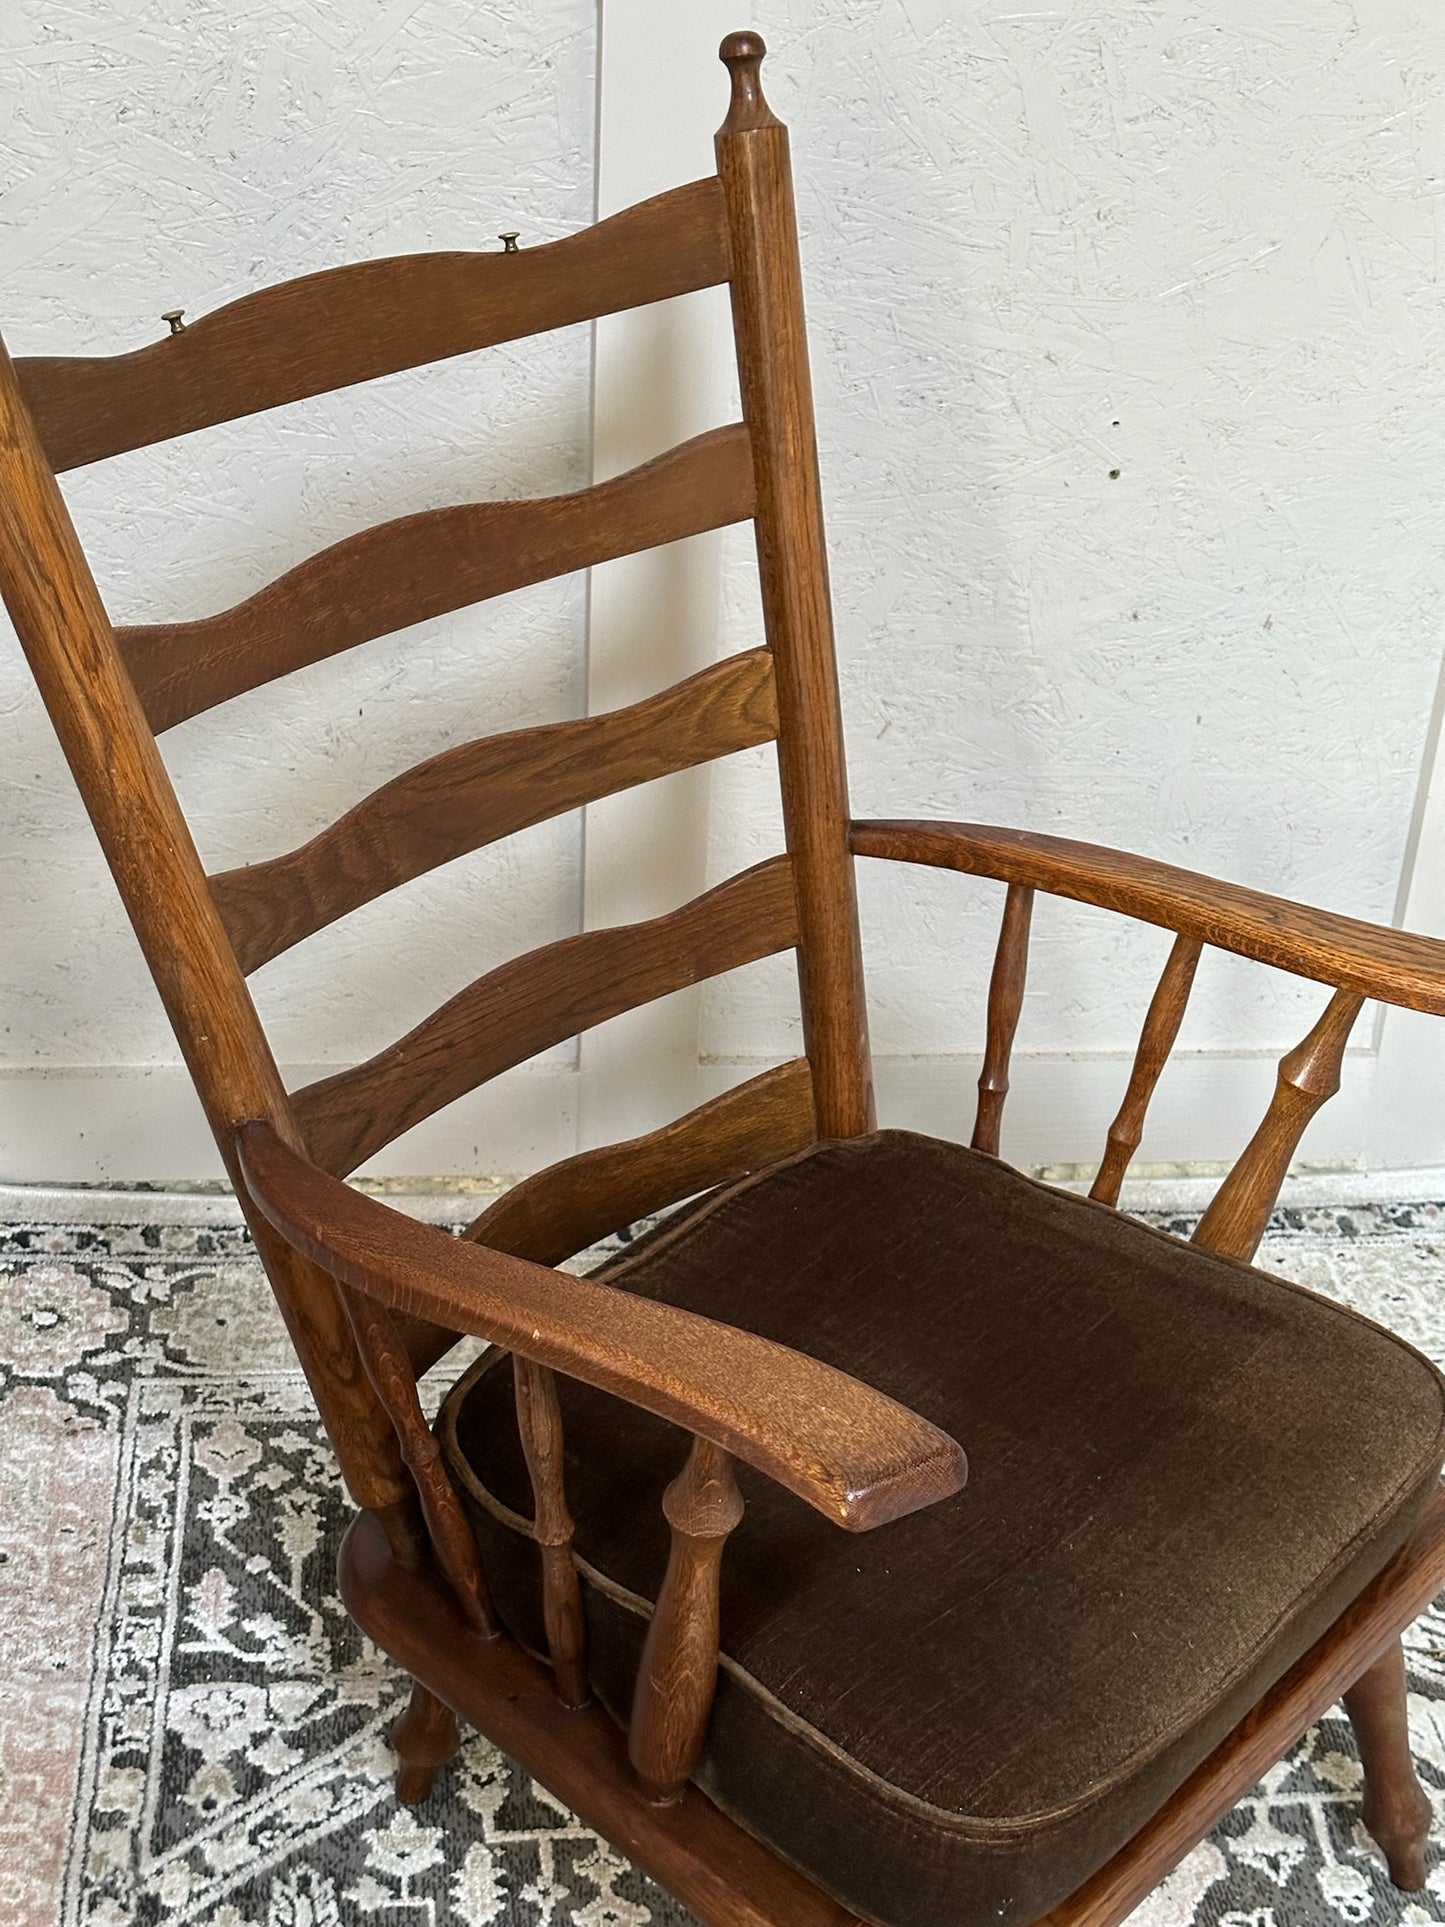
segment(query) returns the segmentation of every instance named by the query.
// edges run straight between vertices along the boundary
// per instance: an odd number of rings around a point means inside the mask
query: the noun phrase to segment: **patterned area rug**
[[[330,1458],[244,1233],[222,1225],[0,1225],[0,1920],[7,1927],[340,1927],[380,1921],[422,1927],[687,1927],[690,1917],[476,1735],[428,1805],[413,1814],[393,1802],[386,1728],[403,1695],[395,1670],[362,1639],[336,1605],[331,1572],[346,1513]],[[1336,1921],[1414,1927],[1445,1920],[1445,1864],[1420,1896],[1398,1895],[1356,1821],[1359,1775],[1347,1723],[1327,1717],[1134,1916],[1135,1927],[1289,1927]],[[1284,1212],[1262,1262],[1380,1318],[1445,1364],[1445,1206],[1418,1203]],[[1409,1638],[1412,1730],[1426,1784],[1445,1807],[1445,1611],[1436,1606]]]

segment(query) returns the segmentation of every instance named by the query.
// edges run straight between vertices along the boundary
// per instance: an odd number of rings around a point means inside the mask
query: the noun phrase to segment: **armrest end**
[[[799,1352],[714,1320],[449,1236],[358,1193],[286,1145],[269,1124],[254,1121],[238,1127],[235,1144],[246,1185],[258,1208],[285,1238],[344,1285],[398,1311],[480,1337],[647,1409],[749,1463],[849,1530],[867,1530],[952,1495],[966,1480],[966,1458],[958,1443],[928,1421],[858,1380]]]

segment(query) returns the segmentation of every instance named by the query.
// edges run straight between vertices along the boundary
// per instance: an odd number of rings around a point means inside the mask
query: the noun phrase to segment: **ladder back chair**
[[[395,1731],[401,1799],[422,1800],[470,1720],[715,1927],[916,1927],[1117,1923],[1341,1693],[1366,1765],[1364,1817],[1402,1887],[1421,1885],[1430,1808],[1409,1760],[1400,1634],[1445,1579],[1445,1383],[1401,1340],[1249,1264],[1304,1126],[1337,1085],[1347,1034],[1367,996],[1445,1015],[1445,944],[1301,907],[1114,850],[951,822],[849,822],[786,131],[764,101],[756,34],[723,43],[732,96],[711,175],[535,251],[423,255],[336,269],[247,297],[144,349],[110,358],[0,360],[0,585],[183,1050],[357,1509],[339,1564],[348,1609],[416,1683]],[[443,507],[330,546],[237,606],[200,621],[116,627],[99,597],[55,474],[328,390],[722,282],[731,287],[743,415],[626,475],[557,499]],[[307,664],[465,603],[700,531],[753,521],[767,642],[619,712],[467,742],[394,779],[299,849],[207,876],[155,740],[175,723]],[[248,973],[377,895],[552,813],[772,739],[778,746],[787,849],[652,922],[583,932],[492,971],[364,1064],[286,1091],[245,985]],[[806,1053],[632,1142],[580,1154],[515,1186],[456,1239],[358,1193],[344,1177],[402,1132],[500,1071],[632,1006],[784,950],[796,955]],[[997,1157],[1035,892],[1101,906],[1175,932],[1090,1200],[1034,1183]],[[965,870],[1006,885],[972,1146],[875,1129],[853,876],[857,856]],[[1283,1062],[1269,1110],[1187,1244],[1113,1209],[1206,945],[1327,985],[1320,1020]],[[492,1342],[427,1427],[416,1382],[464,1333]],[[600,1274],[553,1269],[602,1235],[679,1207]]]

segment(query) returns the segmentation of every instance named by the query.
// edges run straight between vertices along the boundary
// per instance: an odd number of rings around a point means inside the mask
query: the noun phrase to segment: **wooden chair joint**
[[[715,1691],[719,1644],[719,1577],[724,1544],[743,1516],[743,1504],[726,1451],[697,1437],[682,1472],[667,1488],[662,1507],[671,1530],[671,1548],[664,1582],[650,1622],[639,1667],[629,1730],[629,1756],[647,1796],[661,1806],[678,1801],[702,1754]]]
[[[248,973],[377,896],[480,847],[617,791],[769,741],[778,733],[772,658],[759,648],[716,664],[641,702],[607,714],[481,738],[435,755],[376,790],[303,845],[285,854],[211,877],[209,888],[243,970]]]
[[[1344,1050],[1365,998],[1353,991],[1337,990],[1308,1036],[1280,1061],[1274,1097],[1265,1116],[1245,1150],[1219,1188],[1193,1234],[1192,1242],[1207,1250],[1246,1260],[1251,1259],[1264,1233],[1293,1156],[1308,1123],[1325,1102],[1339,1090]]]
[[[571,493],[531,500],[478,502],[428,510],[379,524],[310,556],[238,605],[208,617],[185,622],[119,627],[113,633],[151,728],[158,732],[277,678],[395,631],[524,586],[749,518],[755,505],[753,459],[746,428],[738,422],[705,432],[625,474]]]
[[[516,1353],[513,1358],[518,1425],[534,1497],[533,1535],[541,1557],[544,1624],[558,1695],[569,1708],[582,1705],[589,1696],[585,1649],[585,1618],[572,1544],[574,1527],[566,1501],[563,1477],[563,1426],[553,1373]]]
[[[791,864],[781,856],[761,863],[659,918],[567,937],[499,967],[463,990],[392,1045],[362,1064],[305,1087],[291,1096],[292,1109],[315,1162],[337,1174],[349,1172],[397,1136],[498,1073],[602,1021],[694,983],[790,948],[797,942],[797,903]]]
[[[395,1430],[404,1463],[412,1476],[431,1545],[469,1625],[486,1638],[496,1638],[500,1633],[470,1527],[441,1458],[440,1449],[422,1411],[410,1362],[385,1309],[364,1294],[343,1288],[342,1295],[365,1367]]]
[[[425,1798],[466,1717],[708,1920],[760,1927],[854,1927],[892,1904],[842,1900],[848,1869],[782,1822],[843,1769],[824,1756],[798,1799],[732,1822],[695,1784],[712,1736],[719,1787],[731,1782],[717,1704],[722,1558],[743,1514],[737,1463],[844,1531],[869,1532],[957,1495],[967,1475],[963,1449],[933,1421],[932,1357],[879,1358],[879,1378],[917,1386],[917,1412],[820,1357],[727,1320],[727,1301],[640,1291],[642,1264],[584,1278],[552,1267],[605,1231],[830,1140],[870,1133],[874,1118],[854,874],[858,854],[947,867],[1008,886],[992,971],[974,1147],[997,1155],[1038,890],[1130,915],[1173,932],[1093,1192],[1115,1204],[1207,943],[1331,986],[1329,1008],[1280,1066],[1268,1111],[1195,1233],[1202,1250],[1250,1258],[1304,1129],[1332,1092],[1364,996],[1445,1015],[1445,942],[1322,912],[1123,851],[965,822],[850,822],[788,137],[763,94],[759,35],[724,42],[731,96],[711,175],[549,245],[356,264],[253,294],[124,356],[0,362],[0,587],[140,940],[358,1506],[337,1567],[347,1608],[417,1683],[395,1731],[403,1799]],[[729,285],[743,415],[625,474],[555,498],[454,504],[382,524],[302,560],[242,603],[200,620],[114,628],[54,473],[338,388],[723,282]],[[619,712],[463,744],[384,786],[301,847],[208,879],[156,744],[156,732],[339,652],[495,594],[751,519],[767,645]],[[786,852],[649,921],[583,931],[487,972],[366,1062],[288,1095],[244,974],[382,892],[549,815],[776,736]],[[338,1176],[490,1077],[623,1012],[788,949],[796,952],[804,1054],[624,1145],[585,1151],[526,1181],[456,1238],[368,1197]],[[1397,1554],[1118,1852],[1042,1918],[1041,1927],[1114,1927],[1343,1691],[1365,1770],[1365,1815],[1402,1887],[1419,1885],[1428,1805],[1409,1763],[1400,1631],[1445,1582],[1445,1495],[1435,1490]],[[688,1437],[687,1460],[664,1492],[667,1567],[645,1631],[628,1732],[588,1696],[587,1593],[574,1543],[559,1374]],[[418,1396],[417,1371],[461,1333],[510,1352],[532,1518],[494,1502],[485,1531],[515,1530],[522,1563],[536,1544],[548,1670],[498,1631],[472,1527],[486,1467],[468,1458],[468,1389],[446,1404],[434,1438]],[[978,1324],[980,1374],[1034,1369],[1035,1333]],[[828,1251],[803,1229],[819,1292],[856,1286],[865,1250]],[[1190,1503],[1191,1464],[1162,1471],[1155,1512]],[[727,1204],[696,1230],[725,1244],[748,1215]],[[1392,1531],[1404,1513],[1389,1513],[1362,1468],[1359,1503]],[[1273,1511],[1234,1518],[1245,1558]],[[647,1265],[680,1253],[675,1231],[648,1246]],[[973,1180],[1012,1183],[959,1153]],[[1247,1504],[1231,1486],[1200,1503]],[[921,1839],[915,1807],[900,1858]]]
[[[1105,1153],[1089,1195],[1096,1200],[1116,1206],[1124,1175],[1141,1142],[1148,1105],[1176,1040],[1203,947],[1198,938],[1182,936],[1175,939],[1146,1014],[1130,1077],[1120,1108],[1109,1129]]]
[[[36,357],[16,362],[18,378],[53,470],[62,471],[318,394],[725,282],[730,274],[729,242],[719,184],[711,175],[655,196],[559,241],[524,250],[425,253],[365,261],[301,277],[243,297],[142,349],[105,357]]]

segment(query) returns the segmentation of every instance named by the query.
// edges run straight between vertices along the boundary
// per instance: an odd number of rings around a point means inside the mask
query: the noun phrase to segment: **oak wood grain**
[[[810,1071],[806,1059],[798,1059],[764,1072],[646,1135],[577,1154],[520,1181],[475,1219],[462,1235],[477,1242],[545,1264],[556,1264],[636,1220],[804,1149],[816,1138]]]
[[[1340,987],[1311,1036],[1282,1062],[1275,1102],[1197,1234],[1216,1250],[1251,1252],[1301,1130],[1335,1085],[1350,1025],[1365,994],[1445,1014],[1445,944],[1340,918],[1107,849],[969,825],[857,824],[850,831],[787,138],[762,96],[757,35],[725,42],[733,100],[718,142],[719,180],[696,183],[550,249],[373,263],[266,290],[132,356],[0,366],[0,582],[156,977],[354,1492],[370,1508],[348,1537],[341,1568],[348,1606],[422,1683],[398,1734],[413,1794],[452,1746],[459,1707],[716,1927],[857,1927],[854,1918],[734,1826],[685,1782],[704,1736],[717,1657],[717,1563],[738,1511],[731,1458],[753,1464],[840,1525],[861,1531],[958,1492],[965,1470],[957,1443],[857,1380],[743,1331],[507,1254],[509,1239],[547,1250],[606,1214],[616,1223],[826,1134],[863,1131],[872,1119],[852,851],[973,870],[1009,884],[985,1079],[993,1148],[1023,973],[1020,925],[1038,887],[1145,918],[1177,932],[1100,1178],[1116,1190],[1205,941]],[[751,514],[755,517],[790,854],[653,923],[586,933],[491,973],[372,1061],[287,1100],[227,936],[258,959],[435,861],[491,825],[606,776],[602,717],[540,769],[483,764],[497,746],[469,745],[369,799],[305,850],[207,884],[149,733],[292,669],[460,603]],[[600,488],[539,503],[473,505],[389,524],[313,558],[239,607],[199,622],[114,632],[87,570],[21,394],[31,393],[52,459],[70,466],[293,399],[731,276],[745,420]],[[689,1430],[698,1442],[667,1500],[674,1545],[639,1684],[632,1750],[661,1809],[649,1806],[628,1774],[620,1736],[597,1708],[564,1711],[544,1672],[493,1631],[474,1548],[416,1399],[413,1340],[442,1342],[469,1332],[512,1350],[544,1568],[544,1615],[562,1697],[580,1696],[586,1673],[552,1373],[564,1371]],[[809,1067],[789,1066],[628,1146],[574,1158],[455,1240],[356,1194],[302,1152],[343,1169],[495,1071],[618,1011],[768,951],[797,946]],[[1344,1688],[1375,1785],[1366,1801],[1405,1877],[1416,1874],[1422,1813],[1404,1772],[1398,1633],[1445,1578],[1445,1511],[1438,1494],[1406,1550],[1115,1861],[1049,1917],[1050,1927],[1113,1927]]]
[[[109,357],[33,357],[16,365],[47,456],[58,472],[320,393],[722,282],[729,273],[728,241],[717,180],[709,177],[656,196],[565,239],[512,253],[452,252],[391,257],[325,270],[248,295],[137,351]]]
[[[819,1127],[824,1136],[847,1137],[871,1129],[874,1111],[854,872],[849,852],[847,780],[788,137],[763,96],[759,69],[764,50],[759,35],[731,35],[720,50],[731,79],[730,111],[714,142],[731,238],[733,318],[744,416],[752,441],[756,479],[756,537],[765,631],[776,660],[780,731],[778,754],[786,837],[797,875],[800,935],[798,961],[805,1047],[812,1066]]]
[[[1030,927],[1034,892],[1025,885],[1009,884],[989,987],[987,1007],[986,1046],[978,1083],[979,1094],[971,1148],[997,1156],[999,1151],[1002,1113],[1009,1086],[1009,1065],[1025,988]]]
[[[621,1851],[660,1881],[710,1927],[860,1927],[856,1918],[730,1822],[692,1785],[675,1807],[648,1803],[627,1768],[624,1737],[595,1704],[570,1715],[558,1704],[548,1671],[504,1637],[488,1645],[469,1634],[449,1596],[423,1575],[420,1583],[393,1561],[377,1525],[365,1514],[349,1530],[338,1561],[343,1597],[352,1616],[383,1649],[462,1713]],[[1404,1549],[1126,1846],[1036,1927],[1117,1927],[1256,1782],[1381,1655],[1445,1584],[1445,1497],[1437,1487]]]
[[[1108,1132],[1105,1153],[1089,1195],[1096,1200],[1115,1206],[1126,1170],[1141,1142],[1149,1102],[1177,1037],[1202,950],[1200,939],[1180,936],[1172,946],[1145,1017],[1124,1098]]]
[[[796,941],[796,912],[790,860],[780,856],[755,866],[664,916],[644,922],[589,931],[553,943],[501,966],[464,989],[398,1041],[362,1064],[304,1087],[292,1096],[292,1107],[311,1157],[329,1171],[347,1173],[392,1139],[495,1075],[599,1022],[696,982],[791,947]]]
[[[516,1407],[519,1433],[532,1487],[534,1503],[532,1535],[540,1553],[544,1626],[558,1695],[566,1706],[580,1706],[588,1697],[584,1612],[572,1545],[574,1528],[564,1489],[564,1431],[554,1374],[518,1353],[513,1358]]]
[[[665,1491],[662,1507],[671,1531],[669,1559],[661,1589],[648,1626],[636,1680],[629,1727],[629,1757],[648,1798],[663,1805],[676,1803],[701,1758],[716,1689],[719,1648],[719,1589],[721,1560],[727,1538],[742,1520],[744,1508],[728,1455],[706,1439],[696,1439],[682,1470]]]
[[[959,1492],[967,1472],[961,1447],[935,1426],[843,1372],[745,1331],[612,1287],[602,1279],[575,1277],[465,1241],[406,1217],[330,1176],[283,1143],[268,1125],[257,1122],[237,1132],[237,1152],[249,1192],[276,1230],[353,1291],[370,1295],[390,1309],[483,1338],[651,1411],[750,1464],[848,1530],[867,1530]]]
[[[705,433],[620,476],[579,491],[531,500],[481,502],[425,511],[374,526],[313,555],[241,603],[212,616],[184,622],[120,627],[115,636],[152,729],[158,732],[260,685],[404,627],[542,580],[746,519],[753,511],[752,460],[744,427],[732,423]]]
[[[1028,885],[1045,892],[1114,910],[1310,979],[1425,1012],[1445,1015],[1445,941],[1338,915],[1106,847],[1024,831],[954,822],[900,820],[855,822],[851,845],[859,855],[926,864]]]
[[[807,1059],[797,1059],[757,1075],[652,1132],[580,1153],[523,1178],[480,1214],[461,1235],[491,1247],[544,1264],[557,1264],[630,1223],[803,1150],[817,1139]],[[398,1321],[415,1372],[425,1372],[451,1349],[460,1335],[420,1319]]]
[[[687,1906],[706,1927],[864,1927],[857,1915],[823,1893],[727,1817],[695,1787],[689,1785],[678,1803],[663,1808],[646,1800],[628,1763],[625,1735],[597,1703],[569,1712],[557,1700],[550,1671],[505,1636],[489,1645],[470,1634],[449,1596],[429,1575],[415,1576],[396,1565],[375,1522],[364,1513],[347,1532],[337,1568],[347,1610],[380,1647],[537,1778],[549,1791]]]
[[[763,649],[721,662],[644,701],[604,715],[490,736],[444,751],[382,786],[302,846],[285,854],[211,877],[211,892],[243,970],[249,973],[306,937],[387,891],[497,839],[614,792],[772,739],[777,726],[771,657]]]
[[[1357,993],[1338,990],[1304,1041],[1280,1060],[1274,1096],[1264,1119],[1213,1197],[1190,1241],[1208,1250],[1244,1260],[1251,1259],[1264,1232],[1295,1151],[1310,1120],[1340,1085],[1341,1068],[1348,1037],[1365,999]]]
[[[189,829],[116,647],[113,630],[54,476],[39,445],[4,346],[0,341],[0,590],[134,928],[233,1182],[238,1179],[232,1127],[247,1116],[266,1118],[285,1137],[297,1131],[277,1068],[210,895]],[[385,1509],[411,1492],[390,1423],[365,1372],[340,1300],[325,1274],[301,1259],[253,1209],[247,1216],[293,1342],[354,1496],[362,1505]]]
[[[493,1638],[499,1631],[469,1522],[452,1485],[437,1442],[420,1405],[416,1378],[387,1309],[367,1295],[343,1290],[342,1295],[367,1373],[392,1423],[404,1461],[414,1483],[431,1546],[468,1623],[476,1631]]]

